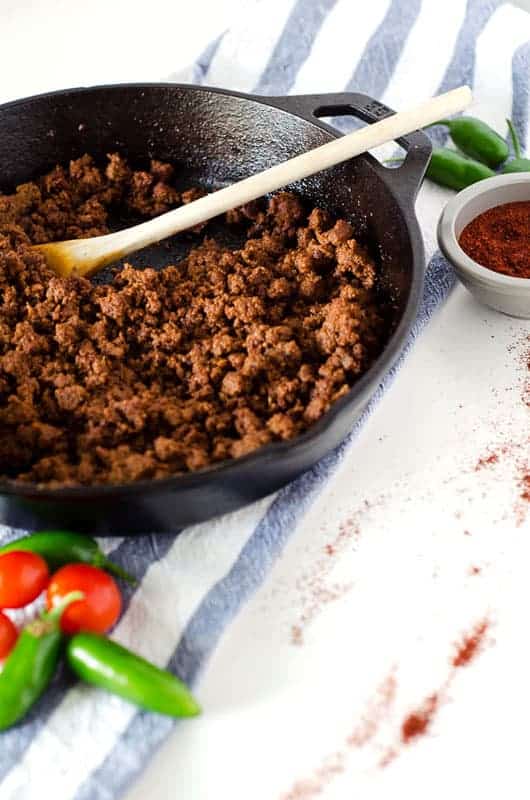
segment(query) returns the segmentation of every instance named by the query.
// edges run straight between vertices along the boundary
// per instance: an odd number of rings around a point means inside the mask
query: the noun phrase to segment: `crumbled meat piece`
[[[318,233],[321,233],[327,230],[331,225],[332,220],[327,211],[319,208],[315,208],[310,212],[308,219],[308,228]]]
[[[159,271],[123,264],[109,284],[98,285],[83,278],[60,279],[48,269],[41,255],[29,248],[32,243],[107,233],[109,211],[148,218],[205,195],[203,188],[176,191],[174,166],[153,159],[148,169],[133,169],[122,156],[113,152],[102,169],[88,154],[0,198],[0,478],[55,487],[152,479],[205,468],[217,462],[246,455],[271,442],[291,439],[304,431],[351,387],[379,353],[388,330],[377,294],[377,266],[354,237],[350,223],[315,207],[308,216],[299,197],[285,191],[227,213],[225,221],[247,234],[245,244],[233,251],[208,236],[191,248],[186,258]]]
[[[236,371],[229,371],[222,380],[221,388],[222,392],[229,397],[241,395],[246,393],[248,385],[248,379],[240,373]]]
[[[268,431],[264,430],[260,431],[256,431],[246,434],[232,444],[231,453],[232,457],[237,458],[245,455],[268,443],[272,440],[272,437]]]
[[[106,176],[110,182],[120,185],[126,184],[130,180],[131,172],[132,172],[127,163],[118,153],[108,154],[109,161],[105,171]]]
[[[285,278],[276,278],[270,282],[267,292],[268,297],[273,300],[278,299],[287,298],[292,292],[292,284]]]
[[[154,440],[154,450],[157,457],[163,462],[172,461],[179,458],[183,455],[183,449],[180,443],[172,439],[161,436]]]
[[[184,191],[181,196],[182,202],[184,204],[188,204],[206,195],[206,192],[202,189],[198,187],[192,187]]]
[[[150,165],[150,171],[157,181],[164,183],[169,183],[174,176],[174,169],[171,164],[162,162],[152,158]]]
[[[267,212],[269,217],[273,219],[273,223],[275,228],[282,232],[290,233],[294,233],[298,223],[302,222],[304,215],[304,208],[299,198],[294,194],[287,192],[280,192],[270,198]]]
[[[73,411],[82,403],[86,395],[85,391],[81,386],[75,385],[67,386],[61,389],[55,389],[55,395],[57,399],[58,405],[63,411]]]
[[[293,438],[296,434],[297,426],[292,417],[287,414],[277,413],[271,416],[267,422],[267,426],[273,435],[281,439],[288,439]]]
[[[356,277],[364,288],[369,289],[374,287],[376,276],[376,270],[374,262],[370,259],[364,248],[362,248],[356,240],[350,238],[346,241],[339,244],[336,250],[337,265],[338,263],[337,271],[339,275],[346,275],[350,274]]]

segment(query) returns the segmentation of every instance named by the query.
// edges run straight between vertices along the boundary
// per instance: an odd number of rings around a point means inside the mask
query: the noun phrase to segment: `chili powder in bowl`
[[[456,195],[446,206],[441,216],[438,227],[438,242],[443,253],[453,265],[459,278],[480,302],[509,315],[524,318],[530,318],[530,172],[496,176],[474,184]]]

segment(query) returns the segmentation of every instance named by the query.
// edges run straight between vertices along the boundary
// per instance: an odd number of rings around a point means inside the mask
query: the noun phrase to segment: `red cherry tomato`
[[[0,611],[0,663],[7,657],[14,646],[18,637],[18,633],[16,628],[10,618]]]
[[[49,577],[49,571],[46,563],[40,555],[27,551],[11,551],[0,556],[0,608],[20,608],[34,601],[46,587]]]
[[[61,625],[62,631],[70,635],[83,631],[88,631],[102,634],[109,630],[119,618],[122,604],[120,592],[114,579],[101,569],[82,563],[65,565],[53,575],[48,586],[47,595],[47,606],[50,610],[69,593],[76,590],[83,592],[84,599],[71,603],[62,614]]]

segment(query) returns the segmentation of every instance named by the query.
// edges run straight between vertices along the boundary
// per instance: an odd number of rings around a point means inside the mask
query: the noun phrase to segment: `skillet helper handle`
[[[312,122],[317,118],[350,115],[371,124],[375,123],[396,113],[394,110],[365,94],[348,92],[317,95],[302,95],[268,99],[273,103]],[[430,160],[432,145],[427,135],[418,129],[395,140],[406,150],[406,156],[400,168],[389,169],[377,163],[377,168],[384,171],[385,176],[396,188],[396,194],[413,203],[420,187]]]

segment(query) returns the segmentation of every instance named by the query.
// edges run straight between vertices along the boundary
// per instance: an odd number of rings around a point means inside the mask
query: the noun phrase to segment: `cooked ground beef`
[[[245,229],[247,239],[242,249],[232,250],[205,236],[182,261],[158,271],[124,265],[109,284],[97,285],[83,278],[57,278],[30,244],[106,233],[109,211],[153,216],[201,195],[201,190],[176,191],[172,166],[153,160],[149,171],[133,171],[122,157],[114,153],[103,170],[88,155],[54,170],[37,181],[19,186],[13,195],[0,196],[0,477],[51,486],[133,481],[199,470],[222,460],[239,457],[271,441],[294,438],[321,417],[335,400],[344,395],[381,349],[386,328],[376,295],[377,270],[373,260],[353,237],[352,225],[317,208],[308,215],[298,196],[280,192],[267,201],[253,203],[227,214],[226,223]]]

